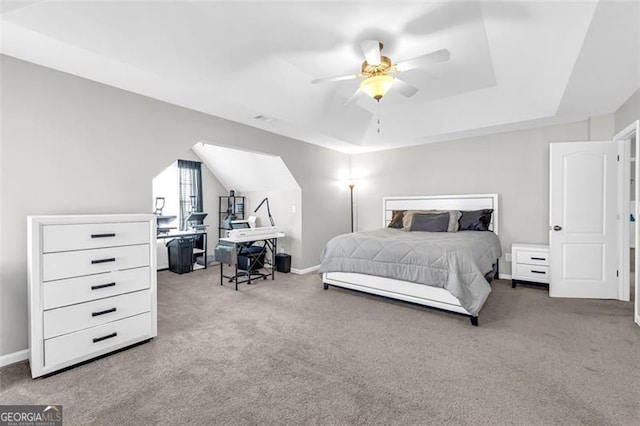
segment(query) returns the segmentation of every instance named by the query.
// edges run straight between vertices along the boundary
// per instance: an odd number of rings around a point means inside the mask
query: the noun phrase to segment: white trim
[[[636,121],[627,126],[626,128],[616,134],[613,138],[613,140],[622,140],[629,139],[635,132],[636,136],[640,130],[638,130],[640,126],[640,120],[636,120]],[[638,155],[638,153],[635,154]]]
[[[302,275],[319,270],[320,266],[319,264],[308,268],[303,269],[291,268],[291,273]]]
[[[497,279],[501,279],[510,280],[512,279],[512,276],[509,274],[499,274],[499,278]]]
[[[636,120],[614,136],[613,140],[624,140],[629,139],[635,135],[635,139],[636,157],[640,154],[640,120]],[[635,321],[640,327],[640,298],[639,294],[640,288],[640,276],[636,273],[634,281],[635,292],[634,309],[634,315]],[[637,205],[640,201],[640,162],[636,159],[636,163],[634,179],[635,183],[635,196],[634,198],[636,215],[639,210]],[[640,227],[636,220],[635,245],[636,246],[634,264],[640,265]],[[629,249],[630,243],[623,247],[624,250]],[[623,276],[629,271],[623,269]],[[628,191],[623,197],[627,198]],[[620,285],[624,285],[623,281]]]
[[[630,179],[630,140],[616,140],[618,147],[618,183],[617,187],[618,207],[618,252],[622,254],[618,258],[618,300],[625,301],[630,301],[630,250],[629,231],[630,223],[629,219],[630,213],[629,209]]]
[[[17,363],[29,359],[29,349],[25,349],[20,351],[19,351],[0,356],[0,367],[2,367]]]

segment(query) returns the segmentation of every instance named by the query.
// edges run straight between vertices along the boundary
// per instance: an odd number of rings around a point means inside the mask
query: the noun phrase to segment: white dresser
[[[512,287],[515,289],[517,281],[523,281],[549,285],[549,245],[513,243],[511,248],[512,262]]]
[[[37,377],[157,336],[156,249],[156,216],[149,214],[111,215],[29,216],[28,223],[29,324],[30,362],[32,377]]]

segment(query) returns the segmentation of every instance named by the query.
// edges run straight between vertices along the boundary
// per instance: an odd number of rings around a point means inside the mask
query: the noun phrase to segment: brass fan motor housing
[[[381,63],[376,65],[371,65],[365,60],[362,64],[361,75],[366,78],[374,76],[383,74],[387,74],[396,70],[390,58],[385,56],[381,56]]]

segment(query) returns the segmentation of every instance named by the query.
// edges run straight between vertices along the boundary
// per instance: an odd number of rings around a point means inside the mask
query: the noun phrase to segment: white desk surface
[[[259,241],[277,238],[281,238],[285,237],[285,233],[280,232],[272,234],[250,235],[246,235],[240,236],[236,238],[219,238],[219,241],[227,242],[232,243],[238,243],[254,241]]]
[[[156,238],[158,239],[175,238],[183,236],[192,236],[203,235],[207,233],[206,231],[174,231],[174,232],[158,234]]]

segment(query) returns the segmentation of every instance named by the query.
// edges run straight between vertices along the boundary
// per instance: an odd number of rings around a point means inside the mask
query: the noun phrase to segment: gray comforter
[[[498,237],[492,232],[470,231],[462,231],[454,233],[440,232],[408,232],[395,229],[385,228],[377,230],[340,235],[329,241],[322,252],[320,273],[331,272],[346,272],[372,275],[444,288],[457,298],[462,306],[473,315],[477,314],[491,290],[484,276],[491,271],[493,263],[501,256],[501,247]]]

